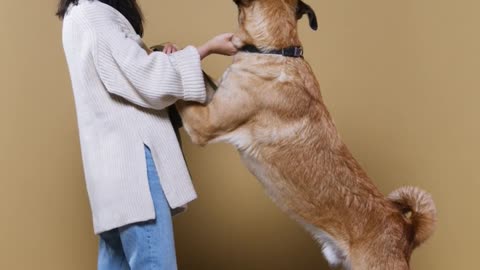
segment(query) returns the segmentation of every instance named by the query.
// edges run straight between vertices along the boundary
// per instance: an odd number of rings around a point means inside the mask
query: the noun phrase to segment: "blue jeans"
[[[106,232],[100,234],[99,241],[98,266],[98,270],[177,270],[172,221],[170,208],[163,192],[150,150],[145,145],[145,150],[147,165],[148,178],[151,194],[154,204],[156,215],[155,220],[132,224]]]

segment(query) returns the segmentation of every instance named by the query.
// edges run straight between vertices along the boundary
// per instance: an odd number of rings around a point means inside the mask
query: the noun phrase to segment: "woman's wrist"
[[[211,54],[211,50],[210,46],[207,41],[207,43],[206,43],[199,47],[197,49],[201,59],[202,60],[207,57],[207,56]]]
[[[233,34],[231,33],[224,33],[226,34],[221,34],[213,38],[207,42],[203,45],[197,48],[200,55],[201,59],[203,59],[211,54],[218,54],[222,55],[231,56],[235,54],[238,50],[232,42]]]

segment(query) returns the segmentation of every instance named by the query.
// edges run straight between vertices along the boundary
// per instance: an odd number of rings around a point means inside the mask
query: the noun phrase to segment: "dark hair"
[[[103,3],[109,5],[114,8],[122,14],[131,24],[135,30],[138,35],[143,36],[144,31],[143,26],[143,15],[141,10],[136,0],[97,0]],[[60,0],[56,14],[60,19],[64,18],[68,9],[71,4],[77,5],[79,0]]]

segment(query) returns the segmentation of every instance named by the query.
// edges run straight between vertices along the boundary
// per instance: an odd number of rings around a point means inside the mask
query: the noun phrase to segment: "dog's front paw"
[[[245,46],[245,44],[242,39],[243,38],[240,38],[238,34],[235,34],[232,38],[232,42],[234,46],[238,49],[240,49]]]

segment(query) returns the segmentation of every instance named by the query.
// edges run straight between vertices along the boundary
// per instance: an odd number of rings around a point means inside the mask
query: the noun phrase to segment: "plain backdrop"
[[[480,72],[479,0],[363,0],[308,0],[318,15],[319,31],[310,31],[305,20],[299,23],[306,56],[320,81],[324,98],[346,143],[385,195],[403,185],[420,186],[433,194],[439,213],[438,229],[430,241],[415,252],[412,261],[413,268],[431,270],[474,269],[480,239],[479,158]],[[0,251],[0,269],[81,270],[96,268],[97,240],[93,233],[87,196],[83,176],[72,91],[61,42],[61,22],[54,17],[57,0],[2,1],[0,8]],[[255,179],[247,172],[233,148],[227,145],[214,145],[202,148],[190,144],[185,135],[185,152],[200,198],[190,205],[188,212],[175,219],[177,250],[180,269],[237,270],[300,270],[327,269],[319,249],[306,233],[272,204]],[[151,45],[171,40],[181,46],[200,44],[217,33],[234,31],[236,24],[236,8],[231,0],[139,0],[146,16],[146,42]],[[215,77],[219,77],[230,62],[230,58],[215,56],[204,61],[204,68]]]

